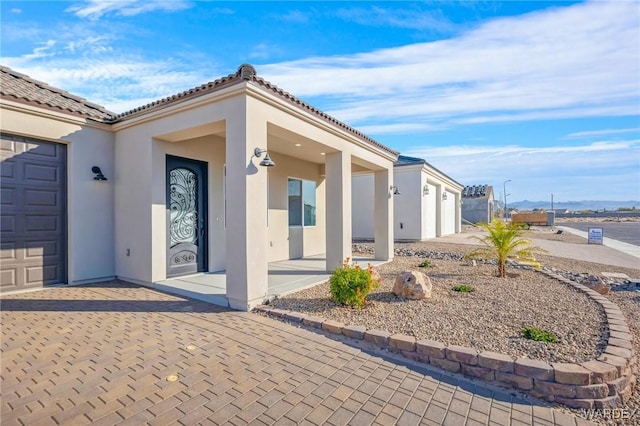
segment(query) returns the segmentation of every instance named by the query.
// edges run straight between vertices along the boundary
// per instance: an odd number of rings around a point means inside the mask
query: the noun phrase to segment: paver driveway
[[[252,424],[411,425],[420,424],[584,424],[588,422],[535,403],[527,402],[507,393],[406,362],[398,363],[394,356],[369,348],[250,313],[230,311],[216,306],[114,281],[78,287],[59,288],[2,297],[1,425],[80,424],[108,425],[117,424]],[[176,381],[166,380],[177,375]]]

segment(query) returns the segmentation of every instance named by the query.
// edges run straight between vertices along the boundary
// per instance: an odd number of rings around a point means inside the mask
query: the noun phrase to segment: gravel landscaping
[[[519,357],[525,357],[551,362],[582,362],[596,358],[603,351],[608,335],[604,315],[599,305],[580,292],[533,270],[512,265],[508,267],[509,278],[500,279],[495,276],[496,266],[479,262],[475,266],[461,258],[473,248],[466,244],[457,244],[438,242],[396,243],[396,256],[393,261],[376,268],[382,278],[381,287],[368,297],[369,303],[361,310],[336,305],[329,297],[329,284],[326,283],[273,300],[271,304],[275,307],[349,324],[443,342],[447,345],[459,345],[473,347],[479,351],[488,350]],[[429,277],[433,285],[433,293],[430,299],[419,301],[398,298],[391,291],[396,275],[407,269],[420,270]],[[602,272],[619,272],[634,278],[640,278],[640,269],[624,268],[543,255],[538,257],[544,267],[567,273],[578,273],[601,276]],[[613,286],[615,290],[605,296],[620,307],[634,336],[634,352],[640,355],[640,292]],[[535,327],[555,333],[559,339],[558,343],[541,343],[525,339],[521,335],[522,327]],[[534,239],[552,239],[572,244],[585,244],[584,240],[574,235],[532,231],[526,237]],[[640,370],[636,364],[637,385],[635,392],[623,408],[640,412]],[[470,285],[475,290],[471,293],[453,292],[452,287],[462,284]],[[354,244],[354,252],[371,252],[372,244]],[[605,424],[640,424],[640,415],[633,419],[620,423],[610,419]],[[431,267],[421,268],[417,265],[424,259],[430,259]]]
[[[329,284],[325,283],[281,298],[271,302],[275,307],[305,313],[351,325],[363,325],[370,329],[374,329],[439,341],[447,345],[469,346],[481,351],[487,350],[519,357],[526,357],[552,362],[580,362],[593,359],[600,354],[606,345],[605,317],[598,304],[579,291],[532,270],[510,268],[510,278],[497,278],[495,274],[496,266],[481,264],[474,266],[460,260],[432,259],[431,267],[423,268],[417,266],[425,257],[398,257],[391,262],[376,268],[382,279],[380,288],[368,296],[369,303],[361,310],[336,305],[329,296]],[[429,277],[433,286],[432,298],[419,301],[398,298],[391,291],[396,275],[405,270],[421,270]],[[552,344],[532,341],[520,336],[523,327],[536,327],[558,335],[559,343]],[[460,293],[452,290],[453,286],[468,284],[475,290],[471,293]]]

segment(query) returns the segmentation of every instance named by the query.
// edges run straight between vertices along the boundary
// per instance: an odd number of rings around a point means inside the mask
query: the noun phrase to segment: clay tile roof
[[[187,90],[144,105],[116,115],[113,121],[123,121],[134,116],[140,115],[170,104],[200,96],[229,86],[242,80],[240,77],[240,69],[238,72]]]
[[[242,81],[246,81],[251,82],[267,90],[297,107],[313,114],[325,121],[343,129],[356,136],[396,156],[400,153],[386,146],[381,144],[363,133],[347,125],[314,107],[258,76],[254,67],[248,64],[242,64],[235,73],[171,96],[159,100],[117,115],[114,121],[120,121],[125,120],[133,116],[140,115],[155,109],[177,102],[193,98],[216,91]]]
[[[0,65],[0,96],[4,99],[13,100],[19,102],[42,107],[52,110],[88,118],[97,121],[109,121],[116,115],[101,106],[90,102],[80,97],[71,94],[63,90],[52,87],[45,83],[31,78],[28,76],[15,71],[10,68]]]

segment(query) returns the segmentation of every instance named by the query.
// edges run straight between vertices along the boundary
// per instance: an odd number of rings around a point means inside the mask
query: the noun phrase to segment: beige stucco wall
[[[303,256],[307,256],[324,253],[326,249],[325,238],[326,219],[325,208],[325,186],[324,178],[320,173],[320,165],[298,159],[281,153],[271,152],[270,154],[277,167],[268,168],[269,180],[269,207],[268,228],[269,241],[268,262],[290,259],[290,244],[295,243],[291,241],[290,232],[302,234]],[[316,226],[294,227],[290,228],[288,224],[288,181],[289,177],[316,182]]]
[[[1,130],[4,132],[67,145],[67,240],[68,283],[78,283],[111,278],[115,275],[114,260],[114,137],[106,126],[68,115],[3,101],[2,110]],[[93,166],[99,166],[108,181],[93,181],[94,174],[90,171]]]
[[[225,246],[223,215],[224,204],[221,200],[223,167],[226,155],[224,141],[213,136],[205,136],[172,142],[165,141],[163,137],[183,131],[186,138],[195,133],[190,129],[197,129],[205,125],[229,119],[233,111],[237,111],[238,98],[230,98],[214,104],[209,104],[147,119],[138,123],[134,120],[123,126],[116,126],[116,156],[117,172],[115,213],[116,219],[116,272],[119,277],[130,281],[149,284],[166,278],[166,228],[167,224],[166,209],[166,154],[175,155],[209,162],[209,240],[217,242],[216,238],[222,238],[219,245]],[[209,270],[218,270],[224,267],[225,252],[223,248],[219,250],[209,250]]]

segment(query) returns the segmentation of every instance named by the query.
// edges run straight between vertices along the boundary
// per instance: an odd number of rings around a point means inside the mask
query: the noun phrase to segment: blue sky
[[[568,201],[589,199],[640,200],[640,7],[637,1],[555,2],[430,1],[426,2],[258,2],[140,1],[1,1],[1,64],[120,112],[233,73],[241,63],[251,63],[264,78],[403,154],[422,157],[463,185],[490,184],[500,196],[506,179],[509,201],[542,200]]]

